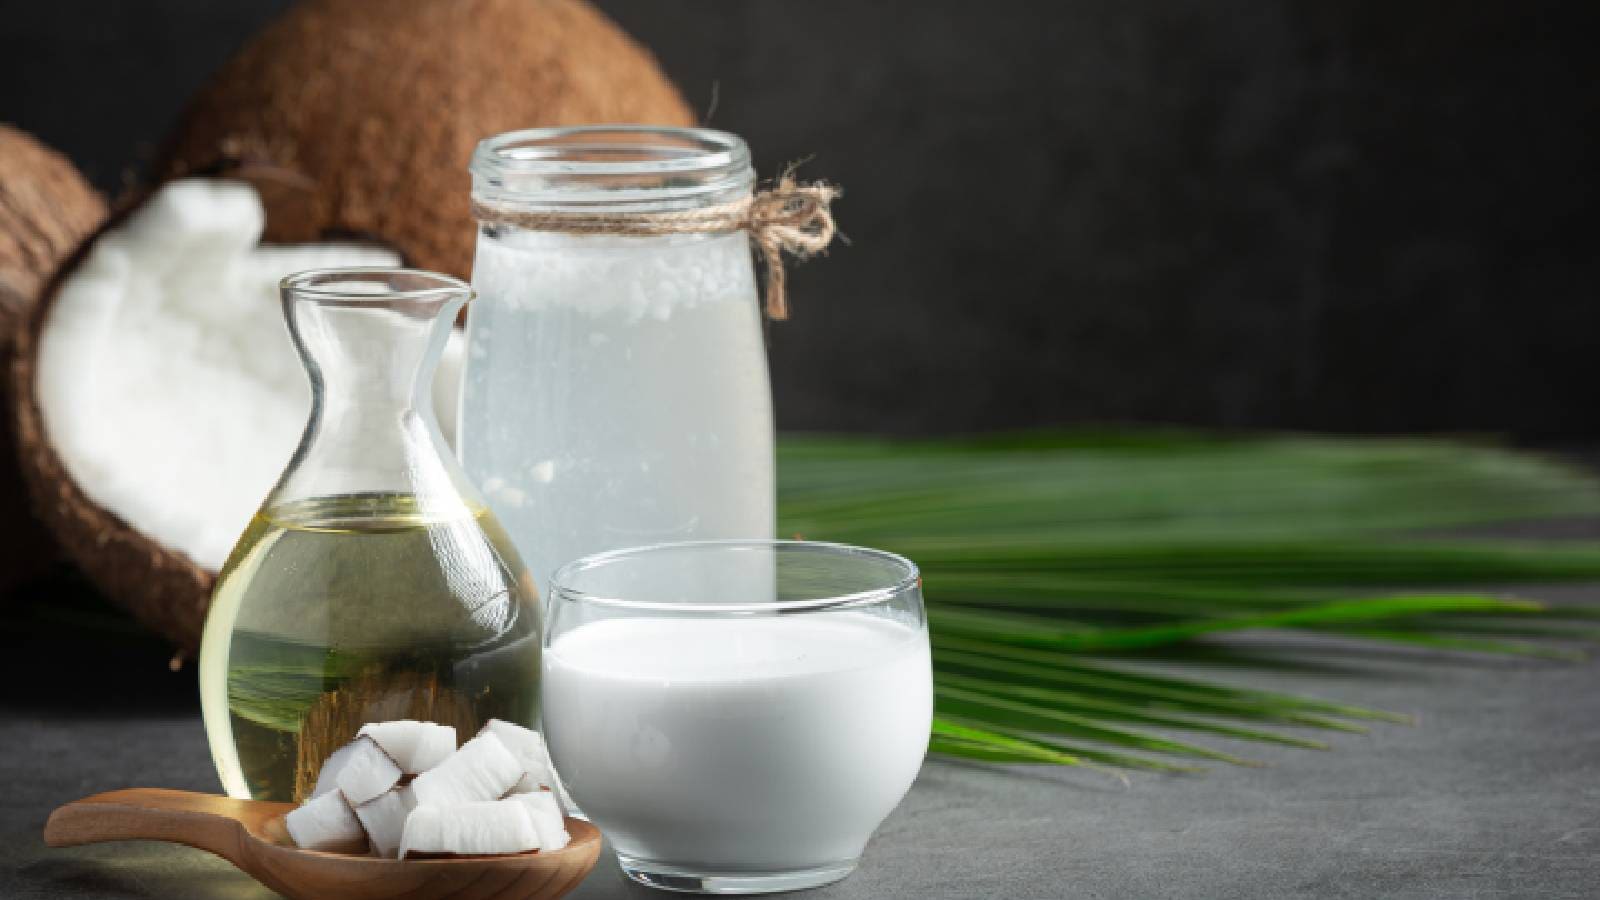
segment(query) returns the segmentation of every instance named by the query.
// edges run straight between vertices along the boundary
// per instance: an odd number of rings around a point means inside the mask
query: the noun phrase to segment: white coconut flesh
[[[356,805],[364,804],[391,790],[398,784],[403,774],[401,770],[372,738],[362,737],[355,742],[356,749],[336,778],[337,787],[349,803]]]
[[[359,735],[371,738],[400,768],[404,774],[415,775],[432,768],[454,753],[457,745],[455,727],[411,720],[398,720],[389,722],[367,724],[359,731]]]
[[[483,732],[493,733],[512,753],[523,767],[524,775],[512,789],[514,793],[527,793],[547,790],[554,791],[561,804],[568,807],[575,806],[551,764],[546,743],[540,733],[512,723],[492,718],[484,727]]]
[[[47,436],[69,474],[88,498],[168,549],[182,552],[202,567],[215,572],[287,463],[310,415],[310,386],[286,331],[276,285],[286,274],[319,267],[399,265],[396,254],[373,244],[260,245],[264,212],[254,189],[241,182],[191,178],[166,184],[118,226],[98,237],[79,266],[62,281],[43,325],[38,344],[35,390]],[[436,379],[436,412],[445,435],[453,435],[462,343],[458,336],[447,348]]]
[[[566,846],[571,838],[565,830],[563,813],[555,795],[547,790],[517,794],[510,798],[523,803],[537,833],[540,850],[559,850]]]
[[[357,754],[360,748],[356,741],[341,747],[333,752],[323,764],[318,774],[318,778],[311,794],[311,798],[317,798],[337,789],[337,781],[341,773]]]
[[[523,769],[523,776],[512,790],[522,793],[553,787],[555,780],[552,773],[547,749],[542,737],[538,732],[498,719],[490,719],[480,733],[493,734],[511,752]]]
[[[451,756],[432,769],[418,775],[410,785],[420,806],[450,806],[479,801],[495,800],[505,796],[525,774],[523,768],[494,734],[482,733],[467,742]]]
[[[335,852],[358,852],[365,847],[366,837],[360,821],[343,796],[335,791],[309,801],[287,814],[285,821],[286,830],[297,846],[304,849]]]
[[[285,818],[291,836],[301,848],[359,853],[368,847],[380,858],[402,858],[414,854],[466,856],[560,850],[571,842],[556,795],[546,790],[510,794],[511,788],[531,775],[497,734],[505,735],[525,750],[532,745],[527,735],[532,735],[542,753],[544,743],[536,733],[510,723],[494,721],[474,738],[441,759],[430,750],[427,756],[437,760],[405,785],[383,739],[404,755],[436,743],[446,731],[453,740],[453,727],[405,720],[365,725],[357,739],[334,752],[323,764],[316,794]],[[549,773],[547,756],[537,763]]]
[[[517,853],[540,849],[538,835],[524,805],[516,800],[474,802],[447,807],[419,805],[406,820],[399,852],[400,859],[418,853],[464,855],[485,855]]]
[[[354,811],[371,844],[373,851],[381,857],[390,858],[397,856],[407,818],[415,807],[414,797],[407,787],[397,787],[368,802],[354,807]]]

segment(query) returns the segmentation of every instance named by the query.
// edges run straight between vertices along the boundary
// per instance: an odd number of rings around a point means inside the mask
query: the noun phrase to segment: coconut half
[[[311,412],[309,381],[288,337],[276,284],[291,272],[328,266],[400,264],[397,253],[376,244],[260,245],[265,213],[254,189],[241,181],[189,179],[168,183],[94,237],[59,275],[30,328],[20,333],[13,375],[22,466],[43,517],[66,550],[111,597],[184,648],[197,646],[214,574],[288,462]],[[453,433],[462,341],[450,343],[437,377],[451,388],[438,393],[437,415],[446,434]]]

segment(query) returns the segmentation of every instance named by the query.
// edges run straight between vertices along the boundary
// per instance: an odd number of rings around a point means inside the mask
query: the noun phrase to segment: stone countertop
[[[1241,637],[1260,664],[1226,671],[1192,661],[1167,667],[1194,668],[1239,684],[1301,692],[1415,715],[1416,725],[1378,725],[1368,734],[1332,735],[1330,752],[1206,741],[1265,762],[1263,769],[1217,765],[1200,775],[1133,775],[1128,786],[1092,771],[986,767],[934,760],[872,842],[859,872],[839,885],[795,896],[818,900],[866,898],[1335,898],[1600,897],[1600,663],[1561,663],[1398,651],[1286,636]],[[266,898],[275,896],[220,860],[187,848],[139,842],[50,851],[40,841],[43,822],[53,806],[94,792],[132,785],[216,790],[189,671],[170,674],[161,647],[134,634],[72,648],[22,627],[0,635],[0,898]],[[608,855],[574,898],[663,897],[625,882]],[[1563,587],[1532,592],[1554,600],[1600,602],[1600,590]]]

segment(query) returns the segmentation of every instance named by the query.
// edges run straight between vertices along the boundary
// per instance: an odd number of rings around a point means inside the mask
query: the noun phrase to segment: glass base
[[[856,869],[859,858],[802,869],[771,872],[737,872],[719,873],[654,862],[628,856],[619,852],[616,856],[622,870],[629,879],[655,889],[686,893],[715,894],[761,894],[799,890],[823,886],[843,879]]]

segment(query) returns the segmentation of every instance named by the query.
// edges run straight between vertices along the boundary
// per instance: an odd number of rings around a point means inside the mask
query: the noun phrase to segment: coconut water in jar
[[[539,228],[539,214],[602,214],[612,219],[713,209],[748,196],[754,181],[745,144],[735,136],[710,130],[605,127],[519,131],[483,141],[473,158],[473,199],[480,223],[457,448],[469,474],[505,525],[543,590],[559,565],[592,552],[671,540],[770,537],[774,528],[773,419],[760,311],[748,237],[743,231],[655,234],[588,234]]]

